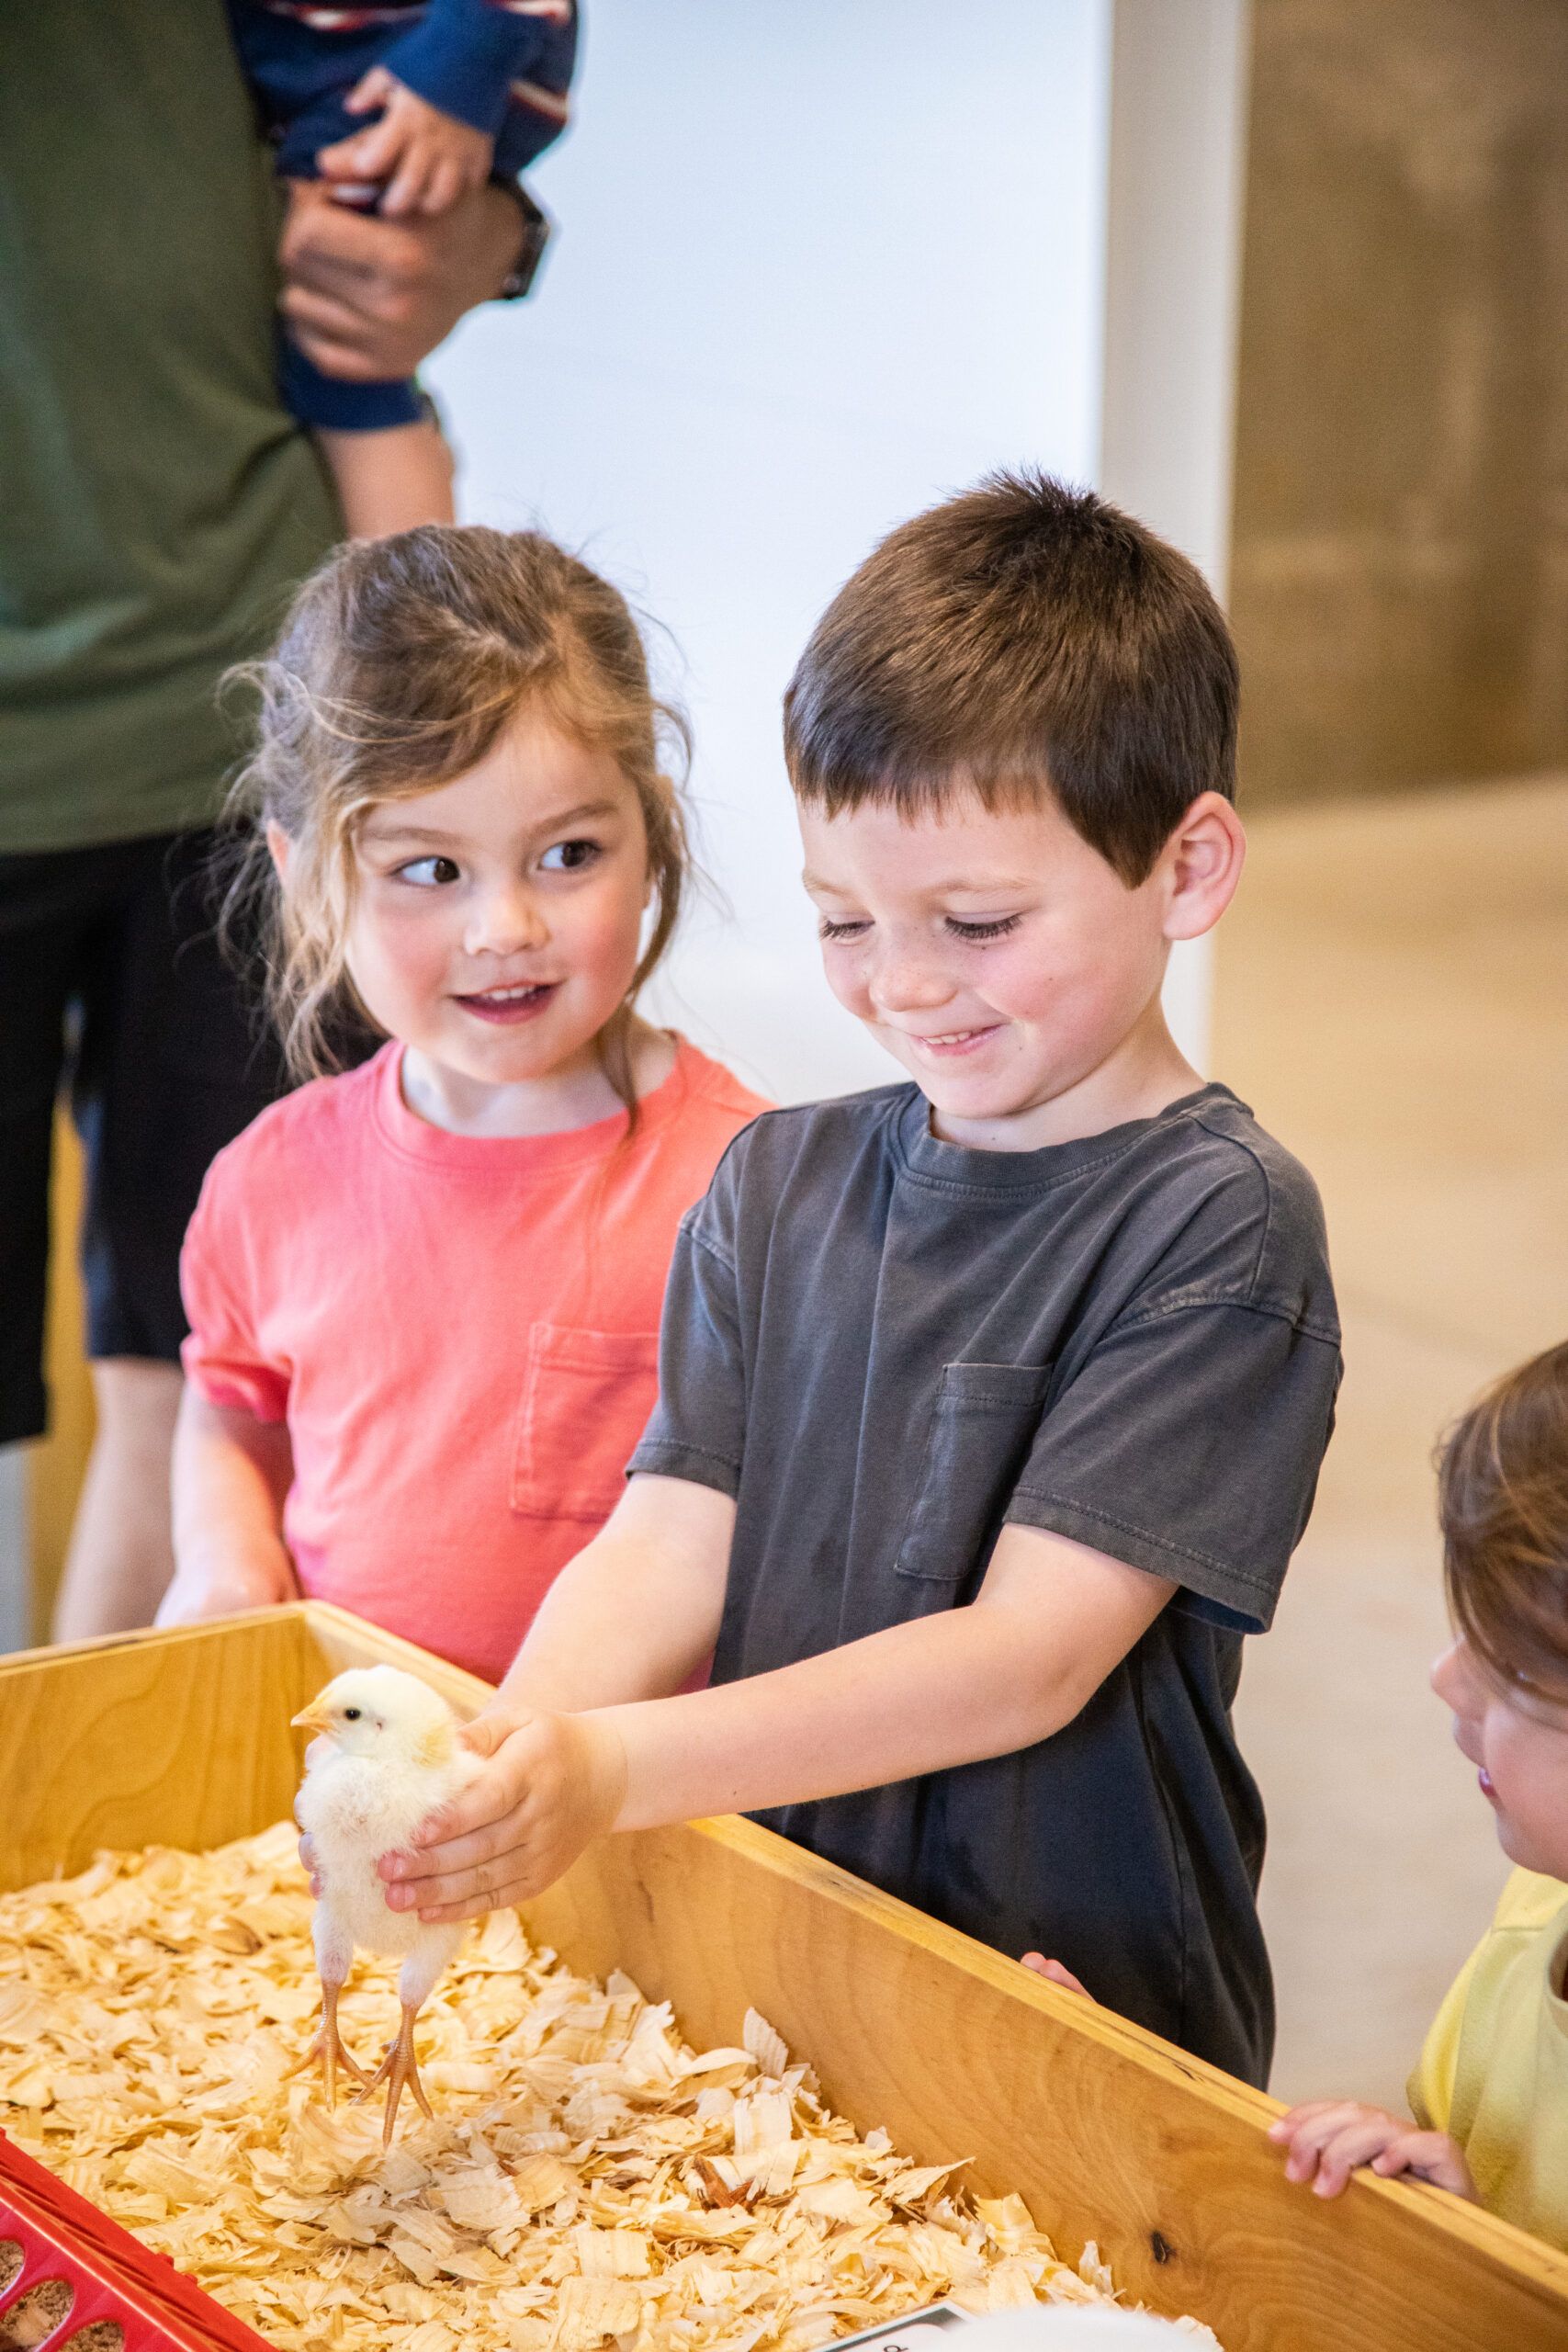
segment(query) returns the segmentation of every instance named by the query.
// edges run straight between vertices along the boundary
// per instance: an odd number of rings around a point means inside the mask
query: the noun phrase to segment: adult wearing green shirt
[[[149,1622],[171,1570],[167,1461],[180,1392],[177,1251],[208,1161],[276,1091],[280,1077],[235,979],[215,950],[204,872],[236,740],[215,698],[225,668],[265,650],[295,586],[341,534],[340,518],[314,450],[276,396],[276,308],[317,366],[350,379],[405,377],[473,302],[499,293],[522,245],[521,215],[503,189],[488,187],[434,221],[386,222],[334,206],[325,182],[299,187],[280,248],[278,198],[219,0],[54,0],[8,16],[0,85],[0,1444],[38,1435],[46,1424],[41,1363],[52,1105],[68,1066],[90,1171],[83,1247],[98,1427],[56,1628],[68,1639]]]

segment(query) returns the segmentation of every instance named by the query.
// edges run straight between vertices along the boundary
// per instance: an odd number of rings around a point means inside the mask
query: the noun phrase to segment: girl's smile
[[[535,982],[458,995],[454,1000],[479,1020],[503,1024],[516,1024],[532,1020],[546,1010],[557,993],[559,983]]]

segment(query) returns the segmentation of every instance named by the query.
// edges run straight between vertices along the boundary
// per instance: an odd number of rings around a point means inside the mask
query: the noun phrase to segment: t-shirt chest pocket
[[[919,1481],[895,1564],[897,1575],[954,1589],[987,1558],[1009,1499],[1026,1462],[1048,1391],[1052,1367],[956,1363],[945,1366],[931,1413]]]
[[[513,1433],[510,1509],[523,1516],[601,1522],[608,1518],[625,1488],[624,1472],[654,1406],[658,1391],[658,1333],[611,1333],[536,1322],[530,1329],[526,1370]]]

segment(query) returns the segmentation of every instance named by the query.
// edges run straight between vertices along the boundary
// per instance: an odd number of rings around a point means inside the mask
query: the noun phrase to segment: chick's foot
[[[341,2064],[357,2084],[367,2089],[372,2080],[351,2056],[343,2044],[337,2022],[337,2007],[342,1987],[323,1984],[321,2025],[309,2051],[289,2072],[290,2078],[320,2062],[329,2110],[335,2110],[337,2067]]]
[[[434,2118],[420,2078],[413,2044],[413,2030],[418,2008],[403,2004],[401,2010],[401,2021],[396,2041],[388,2045],[382,2063],[354,2103],[362,2104],[384,2080],[388,2084],[383,2126],[383,2148],[390,2146],[398,2106],[405,2085],[410,2087],[420,2109],[429,2120]]]

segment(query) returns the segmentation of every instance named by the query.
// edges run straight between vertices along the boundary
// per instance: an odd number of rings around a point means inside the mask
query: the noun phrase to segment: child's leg
[[[333,475],[344,512],[346,534],[350,538],[373,538],[431,523],[453,522],[453,457],[433,415],[415,422],[378,430],[358,431],[317,427],[314,435]]]
[[[325,377],[290,341],[283,340],[279,384],[286,406],[312,431],[336,484],[349,538],[374,538],[425,523],[453,522],[453,461],[432,403],[414,381],[354,382]]]

